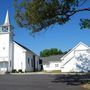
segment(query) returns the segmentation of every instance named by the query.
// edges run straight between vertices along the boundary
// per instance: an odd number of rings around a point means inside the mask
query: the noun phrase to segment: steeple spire
[[[4,25],[10,25],[10,22],[8,10],[7,11],[5,20]]]

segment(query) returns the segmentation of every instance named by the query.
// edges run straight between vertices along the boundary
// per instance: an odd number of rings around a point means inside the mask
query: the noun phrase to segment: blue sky
[[[61,26],[57,25],[53,25],[53,26],[48,28],[47,31],[44,31],[36,34],[35,37],[32,37],[32,35],[30,35],[29,31],[25,29],[20,29],[22,28],[18,27],[14,19],[14,15],[13,0],[0,0],[0,24],[3,24],[4,22],[5,17],[7,9],[9,10],[11,24],[14,26],[14,31],[13,29],[15,36],[14,35],[14,40],[15,40],[21,44],[27,47],[36,53],[39,54],[40,51],[47,48],[57,48],[62,50],[63,51],[69,50],[70,49],[74,47],[77,43],[82,42],[88,45],[89,47],[90,45],[90,31],[89,29],[81,30],[80,29],[79,25],[78,25],[80,17],[81,18],[85,18],[89,17],[90,19],[90,12],[82,12],[77,14],[73,16],[72,17],[71,21],[70,21],[64,25]],[[90,5],[90,0],[86,0],[89,1],[82,7],[89,7]]]

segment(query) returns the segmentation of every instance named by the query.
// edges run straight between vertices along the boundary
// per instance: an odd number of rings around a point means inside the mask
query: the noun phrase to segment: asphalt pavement
[[[81,89],[80,85],[69,85],[65,83],[61,82],[54,82],[54,81],[56,77],[56,75],[43,75],[45,74],[41,75],[35,75],[37,74],[33,75],[13,75],[7,74],[5,75],[0,75],[0,90],[86,90],[82,88]]]

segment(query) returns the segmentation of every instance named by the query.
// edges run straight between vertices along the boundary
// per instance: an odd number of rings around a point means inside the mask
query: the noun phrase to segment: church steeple
[[[10,25],[10,22],[8,10],[7,11],[6,16],[4,24],[6,26]]]
[[[10,20],[8,10],[7,11],[5,19],[4,24],[0,26],[0,34],[4,33],[2,34],[11,33],[12,33],[12,27],[10,23]]]

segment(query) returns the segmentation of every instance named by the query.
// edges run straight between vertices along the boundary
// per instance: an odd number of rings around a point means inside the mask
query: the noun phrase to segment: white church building
[[[27,71],[34,71],[39,70],[41,69],[41,65],[40,61],[41,62],[38,55],[37,55],[33,52],[24,46],[13,40],[13,32],[12,28],[9,18],[8,10],[7,12],[4,24],[2,25],[0,25],[0,72],[8,72],[6,71],[11,72],[13,70],[18,70],[16,71],[21,70],[24,72]]]
[[[90,47],[85,44],[81,42],[78,44],[67,53],[68,54],[63,55],[51,56],[47,58],[43,58],[43,60],[41,60],[41,58],[36,54],[29,49],[24,46],[13,40],[13,32],[12,28],[9,18],[8,10],[7,12],[4,24],[2,25],[0,25],[0,72],[12,72],[12,70],[20,71],[21,69],[24,72],[33,71],[37,71],[42,69],[42,62],[43,64],[43,70],[49,71],[56,70],[60,70],[62,72],[90,72]]]

